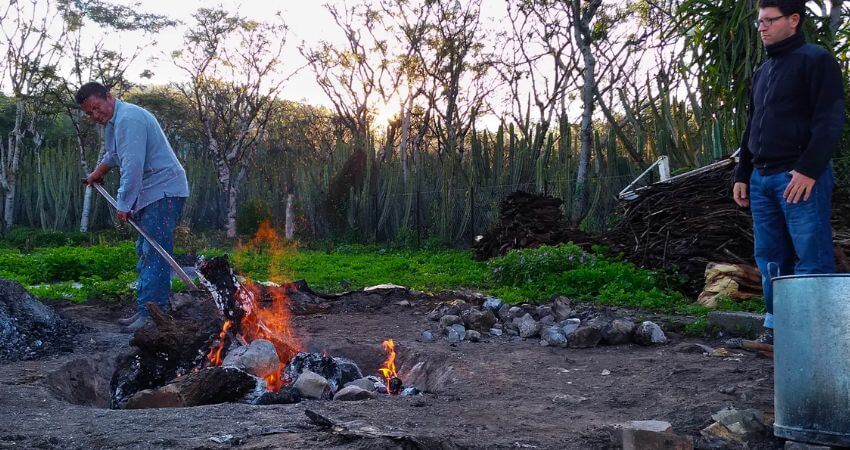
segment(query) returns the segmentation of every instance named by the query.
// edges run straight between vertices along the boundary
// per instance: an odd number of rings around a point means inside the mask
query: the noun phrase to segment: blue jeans
[[[762,276],[762,283],[767,311],[764,327],[773,329],[773,297],[771,275],[768,265],[772,263],[776,265],[781,275],[835,273],[835,266],[832,233],[830,222],[832,194],[834,184],[831,165],[817,179],[809,200],[790,205],[784,200],[783,193],[792,177],[789,172],[763,176],[755,169],[750,179],[749,194],[754,227],[755,259]]]
[[[171,288],[171,268],[162,256],[140,235],[136,243],[137,254],[139,259],[137,265],[138,280],[137,285],[137,303],[140,314],[145,318],[149,315],[145,306],[148,302],[157,304],[162,311],[167,312],[169,304],[169,296]],[[174,232],[185,201],[184,197],[165,197],[136,212],[134,216],[136,223],[169,253],[173,255]]]

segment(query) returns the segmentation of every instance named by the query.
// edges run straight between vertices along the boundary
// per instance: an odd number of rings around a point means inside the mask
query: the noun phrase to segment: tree
[[[35,152],[42,144],[41,122],[50,105],[49,95],[60,54],[58,42],[62,37],[51,33],[58,15],[51,1],[40,2],[33,0],[29,2],[13,1],[0,11],[0,29],[5,57],[0,59],[0,83],[7,81],[15,104],[15,120],[5,145],[0,138],[0,189],[5,190],[3,223],[7,229],[14,224],[14,208],[17,174],[23,152],[28,144]]]
[[[145,47],[139,45],[129,53],[109,48],[104,36],[121,31],[143,31],[148,39],[165,28],[176,25],[176,22],[163,16],[141,12],[135,8],[112,4],[98,0],[58,0],[58,6],[64,20],[65,32],[61,43],[64,60],[70,62],[70,66],[57,75],[57,85],[54,93],[73,126],[80,157],[80,168],[84,175],[90,172],[89,159],[93,153],[99,161],[104,151],[102,144],[103,125],[87,124],[82,120],[83,116],[74,99],[76,90],[86,82],[98,80],[119,97],[130,89],[131,84],[125,75],[127,70]],[[80,232],[88,231],[92,204],[92,188],[87,186],[85,190],[83,207],[80,223]],[[86,44],[87,33],[100,33],[93,44]]]
[[[281,65],[280,56],[285,45],[286,27],[278,13],[274,22],[258,22],[218,9],[201,8],[194,14],[195,24],[184,36],[185,48],[172,54],[175,64],[188,75],[189,81],[176,86],[192,105],[197,119],[204,134],[204,140],[215,165],[226,214],[223,223],[228,237],[236,238],[236,215],[241,187],[273,110],[275,96],[286,79],[276,75],[276,71]]]

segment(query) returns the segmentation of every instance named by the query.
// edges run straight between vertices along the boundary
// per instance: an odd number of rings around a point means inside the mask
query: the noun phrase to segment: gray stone
[[[222,366],[239,368],[260,378],[264,378],[280,370],[280,361],[274,345],[270,341],[262,339],[256,339],[246,346],[241,346],[229,352],[223,361]]]
[[[481,333],[475,330],[467,330],[466,333],[466,339],[471,342],[479,342],[481,338]]]
[[[692,436],[678,436],[672,432],[672,427],[669,423],[660,421],[631,421],[618,426],[612,436],[612,442],[616,447],[620,447],[625,450],[690,450],[694,449]]]
[[[459,324],[463,324],[463,321],[460,316],[456,315],[445,315],[439,319],[439,325],[441,329],[446,329],[453,325]]]
[[[726,408],[712,415],[712,419],[727,427],[730,431],[737,435],[747,438],[764,432],[768,428],[764,422],[764,413],[755,409],[741,410],[730,408]]]
[[[660,326],[650,321],[645,321],[638,326],[635,330],[633,337],[634,342],[641,345],[647,346],[655,344],[663,344],[667,342],[667,338]]]
[[[419,341],[425,343],[429,343],[434,342],[435,338],[432,332],[428,330],[425,330],[420,333]]]
[[[552,398],[553,403],[565,404],[569,404],[576,405],[584,402],[588,400],[588,398],[581,396],[569,394],[557,394]]]
[[[786,450],[828,450],[837,449],[837,447],[833,447],[822,445],[805,443],[793,441],[786,441],[784,448]]]
[[[503,304],[500,308],[496,314],[500,321],[505,322],[510,322],[513,318],[511,311],[512,306],[505,304]]]
[[[567,338],[580,327],[581,323],[580,319],[575,318],[571,319],[566,319],[559,322],[558,325],[562,330],[564,334]]]
[[[339,391],[333,396],[333,400],[340,401],[355,401],[366,400],[375,398],[375,394],[371,391],[370,391],[354,385],[345,387]]]
[[[560,328],[556,326],[551,326],[545,330],[542,334],[542,341],[550,346],[561,347],[563,348],[567,346],[567,339]]]
[[[729,334],[739,336],[748,336],[757,334],[762,328],[765,315],[745,312],[711,311],[707,317],[708,324],[717,328]]]
[[[328,382],[325,378],[307,369],[305,369],[298,377],[293,386],[295,388],[300,392],[303,397],[314,399],[324,399],[331,398],[332,394],[332,391]]]
[[[524,316],[526,313],[523,309],[517,306],[511,306],[508,311],[510,319],[511,320]]]
[[[567,337],[567,345],[571,348],[589,348],[597,346],[600,342],[602,338],[602,332],[597,328],[589,326],[581,326]]]
[[[602,332],[602,342],[611,345],[615,345],[624,344],[629,342],[636,327],[635,323],[626,319],[614,319]]]
[[[461,299],[448,302],[442,302],[435,307],[428,315],[429,320],[438,321],[442,317],[447,315],[460,316],[460,314],[471,306]]]
[[[503,324],[499,323],[497,323],[493,325],[491,329],[495,329],[502,330],[503,328]]]
[[[486,301],[483,304],[483,308],[489,310],[496,315],[500,309],[504,305],[501,299],[494,297],[488,297]]]
[[[550,315],[546,315],[540,319],[540,322],[541,326],[545,327],[554,325],[556,322],[554,316]]]
[[[349,382],[363,377],[363,375],[356,363],[348,358],[340,357],[333,357],[339,369],[339,376],[338,380],[329,380],[332,387],[335,390]]]
[[[514,323],[519,331],[519,335],[524,338],[531,338],[536,337],[539,333],[541,328],[539,323],[534,320],[530,314],[527,314],[520,318],[514,319]]]
[[[373,391],[376,389],[374,381],[366,377],[365,377],[346,383],[343,387],[355,386],[368,391]]]
[[[480,310],[472,308],[465,311],[460,315],[466,328],[471,330],[484,331],[489,330],[497,321],[497,319],[493,312],[488,309]]]
[[[675,347],[675,351],[682,353],[704,354],[708,353],[708,354],[712,353],[715,349],[709,346],[703,344],[697,343],[683,342]]]
[[[597,328],[601,331],[603,331],[608,328],[615,318],[607,313],[602,313],[585,322],[586,326],[591,326]]]
[[[410,386],[409,387],[405,387],[400,394],[402,396],[416,396],[421,394],[421,392],[418,388]]]
[[[464,326],[459,324],[455,324],[445,329],[448,342],[453,343],[458,343],[464,340],[466,333]]]
[[[541,319],[546,316],[551,315],[552,315],[552,308],[549,306],[545,305],[541,305],[536,308],[535,315],[535,317]]]
[[[489,332],[491,335],[496,336],[502,336],[503,334],[503,333],[502,329],[496,328],[491,328]]]
[[[552,302],[552,313],[557,321],[562,321],[569,318],[572,313],[571,301],[569,298],[562,296],[556,296]]]

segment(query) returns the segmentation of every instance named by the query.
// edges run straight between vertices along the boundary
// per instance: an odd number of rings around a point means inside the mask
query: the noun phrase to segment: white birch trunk
[[[285,218],[285,237],[287,241],[291,241],[294,236],[294,194],[288,192],[286,201]]]
[[[408,95],[407,104],[404,113],[402,124],[402,131],[399,152],[403,173],[403,183],[406,188],[408,184],[409,174],[407,152],[411,114],[413,105],[413,97],[412,93]]]

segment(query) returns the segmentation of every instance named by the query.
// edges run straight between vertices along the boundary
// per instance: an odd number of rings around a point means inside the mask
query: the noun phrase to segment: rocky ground
[[[269,448],[471,448],[571,448],[580,449],[611,448],[610,426],[633,420],[661,420],[671,423],[676,434],[693,437],[697,448],[782,448],[782,443],[766,434],[749,436],[747,446],[701,437],[699,431],[713,424],[712,415],[725,408],[773,413],[772,361],[741,351],[720,352],[711,357],[689,342],[717,347],[719,342],[686,339],[667,329],[668,344],[643,346],[630,343],[581,349],[541,345],[539,340],[506,335],[495,337],[483,332],[480,342],[450,342],[441,336],[428,316],[437,302],[412,295],[406,302],[374,295],[335,301],[323,313],[295,316],[295,325],[307,349],[347,357],[358,363],[364,373],[375,374],[385,357],[380,342],[391,337],[396,342],[402,379],[417,365],[415,382],[427,393],[413,397],[388,397],[352,402],[308,400],[298,404],[263,406],[228,404],[176,409],[107,410],[109,382],[117,355],[127,348],[129,335],[121,333],[114,320],[126,313],[127,305],[95,301],[84,305],[55,305],[61,315],[86,326],[72,338],[74,351],[34,360],[0,364],[0,448]],[[438,336],[434,342],[421,342],[422,331],[431,329]],[[666,328],[664,317],[656,321]]]

